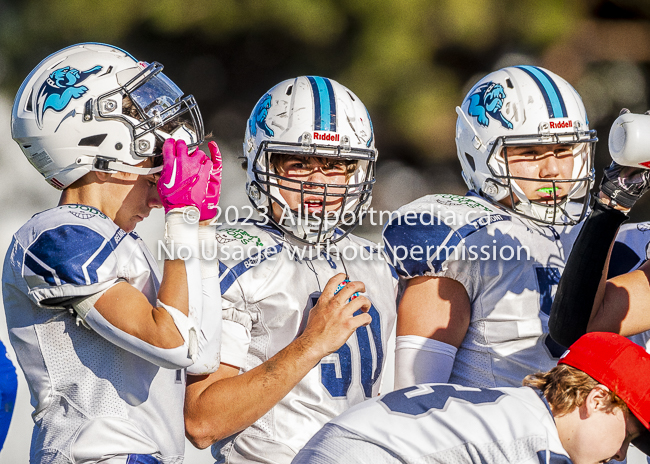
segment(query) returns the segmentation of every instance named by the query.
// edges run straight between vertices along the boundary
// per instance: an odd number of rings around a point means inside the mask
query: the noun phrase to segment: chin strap
[[[108,172],[119,172],[130,173],[140,175],[146,175],[155,174],[161,172],[163,167],[159,166],[151,168],[142,168],[124,163],[114,158],[99,156],[92,157],[90,156],[82,156],[77,159],[78,166],[91,165],[91,171]]]

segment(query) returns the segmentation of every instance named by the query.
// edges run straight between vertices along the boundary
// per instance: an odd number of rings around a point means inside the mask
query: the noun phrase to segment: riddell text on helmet
[[[318,132],[314,132],[313,135],[313,139],[315,140],[328,141],[336,141],[336,142],[340,141],[340,134],[336,133]]]
[[[573,121],[568,121],[552,122],[552,120],[549,124],[550,128],[552,129],[556,129],[571,128],[573,127],[572,122]]]

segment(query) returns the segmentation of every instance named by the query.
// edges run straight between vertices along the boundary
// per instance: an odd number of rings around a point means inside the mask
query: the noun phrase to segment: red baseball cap
[[[566,364],[582,371],[617,394],[626,404],[630,410],[646,429],[650,429],[650,356],[644,348],[617,334],[600,332],[592,332],[584,335],[578,339],[560,359],[558,364]],[[650,456],[650,432],[642,434],[632,442],[638,449]]]

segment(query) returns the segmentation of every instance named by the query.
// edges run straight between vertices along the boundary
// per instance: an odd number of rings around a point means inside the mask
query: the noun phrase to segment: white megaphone
[[[642,114],[626,113],[619,116],[614,122],[610,131],[608,143],[610,155],[615,162],[623,166],[638,167],[650,169],[650,114]]]

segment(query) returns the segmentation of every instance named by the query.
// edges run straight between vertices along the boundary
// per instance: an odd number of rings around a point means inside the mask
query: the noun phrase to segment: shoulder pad
[[[473,194],[464,196],[451,194],[431,194],[416,200],[398,209],[396,214],[403,215],[410,211],[417,212],[430,211],[441,213],[449,211],[461,216],[465,215],[469,213],[470,219],[481,213],[486,214],[504,214],[504,211],[485,199],[477,195]],[[473,215],[469,211],[474,211]]]
[[[386,255],[400,275],[410,278],[432,272],[440,272],[445,261],[452,259],[453,252],[465,238],[493,224],[505,221],[511,221],[511,216],[494,207],[488,202],[479,197],[465,197],[443,194],[426,196],[400,208],[384,227],[383,234]]]
[[[73,207],[82,205],[66,205],[42,213],[32,218],[17,234],[18,238],[25,250],[23,274],[30,288],[45,286],[59,286],[67,284],[78,286],[86,286],[98,283],[102,280],[97,271],[103,266],[116,248],[128,234],[119,228],[109,219],[96,209],[87,207],[83,209]]]
[[[266,266],[257,267],[270,258],[272,263],[277,263],[277,259],[272,258],[283,250],[284,244],[276,235],[268,232],[254,224],[248,223],[238,224],[237,227],[225,226],[219,229],[216,234],[218,245],[220,285],[222,295],[224,295],[236,280],[242,275],[254,269],[261,269],[262,274],[266,274],[272,271]]]

